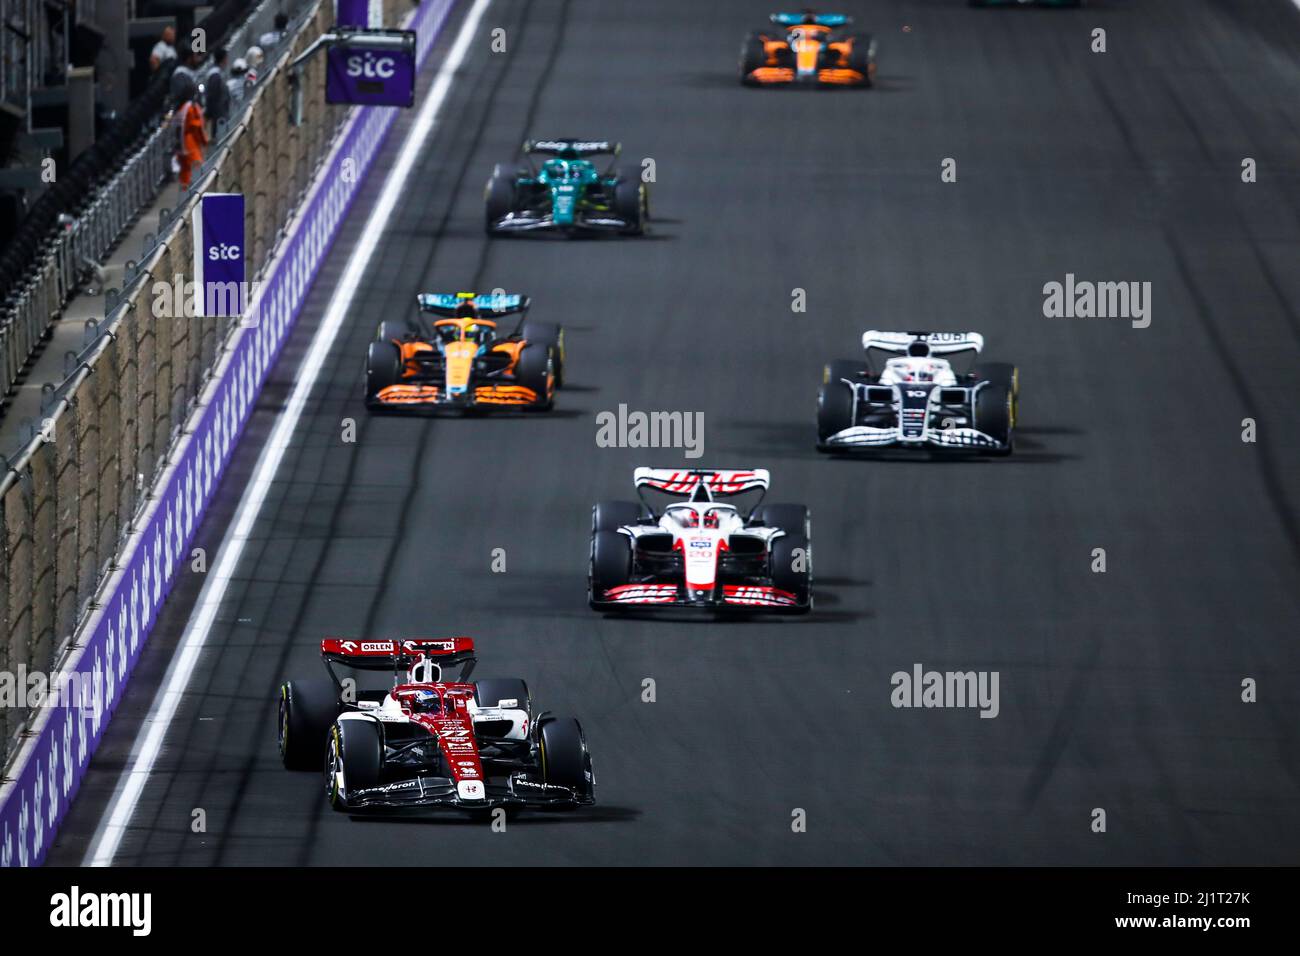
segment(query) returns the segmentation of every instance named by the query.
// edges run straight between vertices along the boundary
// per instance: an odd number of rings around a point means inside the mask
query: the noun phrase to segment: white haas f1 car
[[[722,610],[767,610],[801,614],[812,609],[812,565],[808,508],[794,504],[761,504],[770,482],[767,470],[679,470],[636,468],[634,478],[640,502],[600,501],[594,508],[588,591],[592,609],[615,610],[644,606],[673,606]],[[751,494],[752,503],[747,511],[721,500]],[[676,501],[658,511],[647,498],[647,492]]]
[[[527,684],[518,678],[468,681],[476,660],[471,638],[368,640],[325,639],[320,648],[330,679],[285,681],[280,687],[277,740],[284,764],[288,769],[324,770],[325,791],[332,807],[340,811],[409,808],[447,808],[475,811],[502,808],[570,809],[594,803],[594,776],[583,730],[576,719],[533,713]],[[443,669],[459,667],[459,680],[443,680]],[[386,686],[375,687],[377,672],[391,675]],[[337,667],[356,673],[354,677],[340,678]]]
[[[1014,365],[1002,363],[973,364],[983,348],[983,337],[976,333],[866,331],[862,338],[867,361],[835,361],[826,366],[818,397],[818,449],[825,452],[864,450],[894,447],[954,450],[1004,456],[1013,452],[1018,399],[1018,371]]]

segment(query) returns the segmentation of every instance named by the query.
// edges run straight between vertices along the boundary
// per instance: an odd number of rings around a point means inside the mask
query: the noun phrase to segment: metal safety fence
[[[122,290],[106,292],[104,322],[88,324],[85,348],[69,358],[66,381],[44,389],[40,418],[22,447],[0,462],[0,674],[54,674],[69,652],[131,530],[133,518],[145,507],[194,406],[239,324],[239,318],[188,317],[154,305],[166,288],[191,280],[193,243],[189,209],[203,191],[242,192],[246,197],[245,254],[249,276],[259,276],[273,256],[348,110],[308,96],[301,125],[291,125],[285,64],[334,24],[332,0],[312,0],[294,21],[267,61],[264,74],[220,136],[176,211],[162,213],[160,229],[138,261],[128,262]],[[90,219],[68,244],[68,255],[85,254],[112,240],[114,222],[132,202],[124,198],[116,208],[103,210],[103,224]],[[36,712],[20,704],[0,707],[0,769],[17,753],[16,741]],[[139,162],[134,188],[147,189],[156,162],[170,162],[170,148]],[[412,0],[384,0],[384,24],[394,25],[413,8]],[[325,63],[318,57],[307,64],[303,80],[308,89],[323,90]],[[59,281],[67,281],[58,262],[50,264]],[[141,153],[154,149],[152,138]]]

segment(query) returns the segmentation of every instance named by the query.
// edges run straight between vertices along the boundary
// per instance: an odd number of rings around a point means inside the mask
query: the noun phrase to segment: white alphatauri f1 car
[[[1014,365],[1002,363],[973,363],[983,350],[984,340],[979,333],[866,331],[862,338],[866,361],[834,361],[826,366],[818,398],[818,449],[827,452],[872,450],[893,446],[1007,455],[1013,451],[1018,399],[1018,371]]]
[[[588,599],[592,609],[608,611],[648,606],[673,606],[718,610],[762,610],[802,614],[812,609],[810,523],[807,507],[793,504],[761,504],[770,481],[767,470],[685,470],[638,468],[633,474],[640,502],[600,501],[593,510]],[[672,501],[659,511],[646,493],[659,495]],[[751,495],[745,510],[722,499]]]

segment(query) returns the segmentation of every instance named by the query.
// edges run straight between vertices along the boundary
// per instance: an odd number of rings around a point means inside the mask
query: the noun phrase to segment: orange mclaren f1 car
[[[778,29],[769,28],[751,33],[743,43],[740,58],[740,79],[743,84],[758,86],[806,85],[811,86],[871,86],[875,73],[875,43],[871,36],[846,31],[852,19],[844,14],[819,14],[809,10],[802,13],[774,13],[769,18]]]
[[[369,345],[366,367],[365,403],[371,410],[448,410],[495,409],[550,410],[564,376],[564,338],[561,326],[527,319],[530,298],[516,294],[479,294],[464,292],[418,295],[419,313],[409,319],[381,321],[376,340]],[[500,320],[512,315],[520,316],[514,331],[503,333],[498,326]]]

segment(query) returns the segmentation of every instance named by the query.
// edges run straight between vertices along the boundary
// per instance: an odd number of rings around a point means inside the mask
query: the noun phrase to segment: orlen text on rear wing
[[[727,470],[685,469],[662,469],[639,467],[634,471],[634,483],[641,501],[654,513],[658,512],[642,493],[647,490],[658,492],[667,496],[692,500],[710,500],[732,497],[757,492],[757,499],[747,508],[750,513],[758,506],[770,485],[770,475],[766,469]]]
[[[925,331],[891,332],[870,330],[863,333],[862,344],[867,356],[868,364],[873,372],[879,372],[876,360],[879,352],[885,355],[905,355],[914,342],[924,342],[929,348],[930,354],[938,356],[950,356],[967,353],[972,361],[984,348],[984,336],[975,332],[945,332]]]
[[[413,665],[422,660],[432,660],[440,669],[461,666],[461,680],[468,679],[476,662],[473,639],[467,637],[445,638],[369,639],[339,638],[326,638],[321,641],[321,656],[335,684],[341,688],[342,682],[335,672],[333,664],[368,671],[393,671],[395,682],[400,682],[402,675]]]

